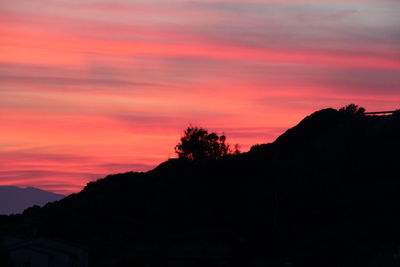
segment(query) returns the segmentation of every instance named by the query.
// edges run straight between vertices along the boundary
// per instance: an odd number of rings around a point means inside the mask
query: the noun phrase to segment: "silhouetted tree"
[[[237,155],[241,153],[240,150],[240,145],[239,144],[235,144],[234,149],[232,154]]]
[[[240,153],[238,145],[235,145],[235,149],[232,151],[229,144],[225,143],[226,141],[226,136],[224,135],[219,136],[217,133],[213,132],[209,133],[207,129],[196,127],[188,127],[184,132],[184,134],[181,138],[179,143],[175,146],[175,151],[178,155],[179,158],[184,158],[192,160],[198,160],[211,159],[215,160],[229,154],[238,154]]]
[[[40,206],[36,205],[35,205],[31,207],[29,207],[23,211],[23,214],[33,214],[37,212],[41,209]]]
[[[348,104],[350,105],[346,105],[346,106],[339,109],[339,112],[346,114],[364,114],[365,110],[365,108],[359,106],[354,104]]]

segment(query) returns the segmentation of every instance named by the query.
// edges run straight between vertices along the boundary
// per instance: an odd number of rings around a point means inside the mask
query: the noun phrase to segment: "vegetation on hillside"
[[[365,113],[365,108],[359,106],[355,104],[349,104],[339,109],[339,112],[350,115],[354,114],[358,114],[361,115]]]
[[[175,150],[179,158],[183,159],[187,159],[195,161],[216,160],[221,158],[226,155],[239,154],[239,146],[236,144],[233,151],[230,146],[230,145],[226,143],[226,135],[219,135],[214,132],[209,132],[205,129],[200,127],[188,127],[184,132],[183,136],[181,137],[180,142],[176,145]]]

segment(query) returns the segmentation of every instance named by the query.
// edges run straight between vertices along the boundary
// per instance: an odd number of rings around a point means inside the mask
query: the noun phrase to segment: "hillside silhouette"
[[[26,210],[23,215],[0,217],[2,233],[30,237],[43,236],[76,242],[89,248],[91,266],[398,266],[400,262],[400,181],[399,177],[400,121],[398,114],[387,116],[368,116],[361,114],[348,114],[332,109],[323,109],[312,114],[284,133],[273,143],[253,146],[249,152],[214,160],[197,162],[185,159],[170,159],[149,172],[143,173],[132,172],[112,175],[88,184],[80,193],[71,195],[60,201],[48,204],[42,208],[35,207]]]

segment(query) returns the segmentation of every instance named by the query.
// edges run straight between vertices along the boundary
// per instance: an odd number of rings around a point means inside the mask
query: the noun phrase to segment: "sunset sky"
[[[338,108],[353,102],[364,107],[369,111],[400,109],[400,0],[241,0],[0,0],[0,185],[32,186],[66,195],[81,190],[86,183],[112,173],[149,170],[169,158],[175,157],[174,148],[184,128],[191,124],[226,134],[230,143],[240,143],[244,152],[253,144],[271,142],[281,133],[315,110],[328,107]]]

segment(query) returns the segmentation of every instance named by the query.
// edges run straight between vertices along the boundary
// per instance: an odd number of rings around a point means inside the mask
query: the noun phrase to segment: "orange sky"
[[[173,149],[185,127],[190,124],[197,125],[226,134],[230,143],[240,143],[244,152],[253,144],[270,142],[289,127],[293,126],[312,111],[328,107],[338,108],[350,103],[356,103],[371,111],[399,108],[400,92],[400,18],[398,14],[400,3],[394,0],[362,0],[334,1],[298,0],[294,1],[272,0],[239,1],[233,0],[170,0],[106,1],[58,0],[3,0],[0,5],[0,185],[32,186],[64,194],[77,192],[88,182],[112,173],[149,170],[168,158],[175,157]]]

